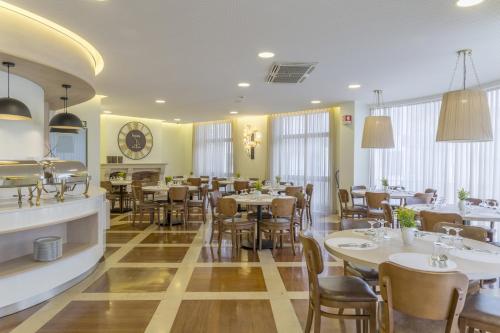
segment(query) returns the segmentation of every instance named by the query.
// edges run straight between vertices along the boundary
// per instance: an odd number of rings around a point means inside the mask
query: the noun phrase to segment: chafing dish
[[[83,194],[87,197],[89,187],[90,177],[84,164],[78,161],[47,160],[42,160],[40,164],[43,170],[43,178],[42,176],[43,185],[55,185],[58,189],[56,197],[59,201],[64,201],[64,196],[65,192],[73,190],[77,184],[84,184],[85,188]]]
[[[17,188],[18,194],[18,201],[21,206],[22,198],[21,188],[28,188],[29,192],[29,200],[32,201],[34,189],[37,189],[37,205],[39,205],[40,201],[42,175],[42,169],[37,161],[31,160],[21,160],[17,161],[0,161],[0,188]]]

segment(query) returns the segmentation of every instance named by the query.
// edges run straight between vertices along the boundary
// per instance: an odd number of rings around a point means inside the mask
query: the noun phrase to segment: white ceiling
[[[292,111],[311,108],[310,100],[319,98],[325,106],[348,100],[373,101],[372,90],[378,88],[384,89],[386,101],[416,98],[440,93],[447,89],[455,63],[455,50],[462,48],[471,48],[481,81],[488,82],[500,79],[500,0],[488,0],[476,7],[458,8],[453,0],[106,0],[8,0],[14,4],[50,19],[78,33],[92,43],[103,55],[105,63],[104,71],[97,78],[96,91],[109,97],[104,100],[105,107],[115,114],[138,116],[169,120],[181,117],[183,122],[221,119],[228,116],[229,111],[235,109],[242,115],[250,115]],[[273,61],[318,62],[316,69],[303,84],[266,84],[265,76]],[[257,53],[264,50],[276,53],[275,59],[259,59]],[[364,87],[354,91],[347,89],[348,83],[360,83]],[[251,82],[250,88],[237,88],[237,82]],[[167,99],[167,104],[154,104],[156,98]],[[234,102],[242,95],[246,96],[241,104]]]

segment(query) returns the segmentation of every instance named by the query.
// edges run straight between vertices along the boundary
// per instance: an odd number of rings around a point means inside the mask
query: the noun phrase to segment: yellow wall
[[[267,174],[268,156],[267,147],[268,149],[268,116],[246,116],[233,119],[233,127],[234,171],[236,173],[240,173],[242,177],[246,178],[251,177],[257,177],[261,179],[266,179]],[[244,130],[247,125],[250,125],[255,130],[261,132],[262,136],[262,140],[261,145],[255,148],[255,159],[250,159],[245,150],[243,144],[243,136]]]

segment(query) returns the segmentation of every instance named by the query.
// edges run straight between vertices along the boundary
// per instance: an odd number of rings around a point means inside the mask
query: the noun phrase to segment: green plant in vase
[[[384,176],[381,180],[381,183],[383,187],[384,191],[386,191],[388,189],[389,183],[387,178],[385,177]]]
[[[239,179],[240,179],[241,175],[238,171],[235,175],[236,178]]]
[[[281,181],[281,177],[280,176],[276,176],[275,179],[277,185],[280,185]]]
[[[406,245],[410,245],[414,242],[415,232],[417,226],[415,220],[415,211],[408,208],[401,207],[396,210],[397,215],[401,228],[403,243]]]
[[[464,211],[465,209],[465,203],[467,199],[468,199],[470,194],[464,188],[460,188],[457,194],[458,200],[458,207],[460,211]]]
[[[173,181],[173,177],[171,176],[167,176],[166,175],[165,180],[166,185],[167,185]]]

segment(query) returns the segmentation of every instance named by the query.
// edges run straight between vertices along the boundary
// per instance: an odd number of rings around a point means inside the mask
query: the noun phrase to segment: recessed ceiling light
[[[239,84],[238,82],[238,87],[249,87],[250,85],[250,83],[244,82],[240,82]]]
[[[166,101],[162,99],[158,99],[154,101],[158,104],[162,104],[166,103]]]
[[[229,113],[235,115],[233,114],[238,114],[238,111],[230,111]]]
[[[477,5],[483,2],[485,0],[457,0],[456,5],[460,7],[469,7]]]
[[[322,102],[319,100],[313,100],[312,99],[311,104],[319,104]]]
[[[361,87],[361,85],[359,84],[349,84],[348,87],[350,89],[357,89]]]
[[[104,110],[103,113],[107,114],[111,114],[113,112],[109,110]]]
[[[174,118],[174,121],[178,122],[182,120],[179,118]]]
[[[261,58],[267,59],[268,58],[272,58],[276,55],[272,52],[266,51],[262,52],[261,52],[257,55]]]

